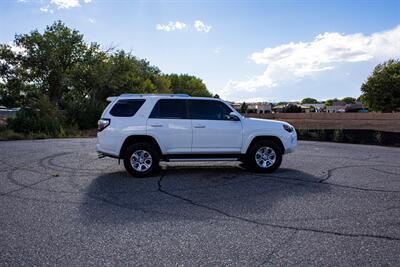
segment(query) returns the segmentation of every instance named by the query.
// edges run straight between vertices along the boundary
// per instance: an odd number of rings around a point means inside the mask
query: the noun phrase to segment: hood
[[[283,124],[291,125],[287,123],[282,121],[272,120],[267,119],[251,118],[244,118],[246,124],[257,127],[258,126],[262,127],[265,126],[277,128],[281,128]]]

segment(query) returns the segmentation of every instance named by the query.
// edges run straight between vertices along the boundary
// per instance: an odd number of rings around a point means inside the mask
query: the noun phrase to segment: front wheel
[[[259,172],[263,172],[268,173],[272,172],[279,168],[281,164],[282,160],[282,152],[277,144],[272,141],[266,140],[264,141],[260,141],[254,144],[250,149],[247,156],[246,162],[255,170]]]
[[[157,151],[151,144],[145,143],[135,143],[128,147],[124,156],[124,165],[126,169],[132,176],[139,177],[145,177],[150,176],[158,169],[159,165],[159,156]]]

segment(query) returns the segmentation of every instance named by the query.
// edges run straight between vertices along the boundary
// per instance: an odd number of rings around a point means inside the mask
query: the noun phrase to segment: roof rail
[[[190,97],[190,95],[186,94],[139,94],[123,93],[125,94],[121,94],[120,97],[131,97],[136,96],[140,97],[147,96],[162,96],[179,97]]]

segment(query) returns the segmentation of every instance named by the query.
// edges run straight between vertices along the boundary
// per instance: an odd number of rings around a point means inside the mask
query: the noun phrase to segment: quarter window
[[[138,111],[145,101],[144,99],[124,99],[120,100],[114,105],[110,111],[111,116],[122,117],[130,117],[136,114],[137,110]]]
[[[171,119],[187,119],[188,117],[187,115],[186,100],[170,99],[160,99],[156,104],[153,109],[151,113],[149,118]]]
[[[202,100],[192,100],[190,101],[191,105],[191,117],[192,119],[203,120],[229,120],[229,115],[232,111],[227,105],[222,102],[218,101]]]

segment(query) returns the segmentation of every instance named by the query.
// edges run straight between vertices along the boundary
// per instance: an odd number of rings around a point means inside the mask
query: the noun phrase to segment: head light
[[[294,127],[291,126],[287,124],[283,124],[283,126],[284,130],[285,130],[290,133],[294,131]]]

